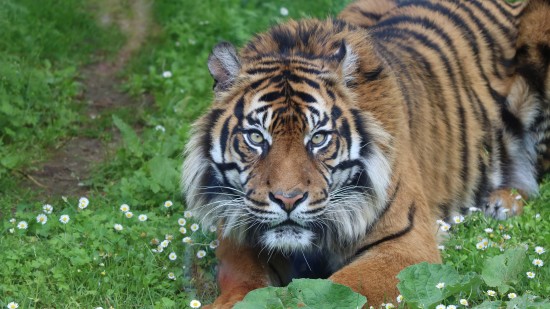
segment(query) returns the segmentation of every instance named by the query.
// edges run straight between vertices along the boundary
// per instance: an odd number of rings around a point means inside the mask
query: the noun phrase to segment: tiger
[[[500,219],[521,213],[524,200],[537,194],[539,180],[548,157],[548,112],[550,93],[549,57],[550,27],[544,16],[550,16],[549,0],[514,3],[500,0],[447,1],[443,0],[357,0],[345,8],[337,18],[289,20],[255,36],[238,51],[231,43],[221,42],[213,48],[206,64],[214,80],[212,107],[194,123],[184,154],[182,185],[187,206],[204,224],[217,226],[219,243],[217,250],[219,295],[210,308],[230,308],[250,291],[265,286],[286,286],[294,277],[327,278],[366,296],[369,304],[375,306],[398,296],[396,275],[406,267],[421,262],[442,263],[438,248],[438,220],[466,214],[473,209],[481,209],[489,216]]]

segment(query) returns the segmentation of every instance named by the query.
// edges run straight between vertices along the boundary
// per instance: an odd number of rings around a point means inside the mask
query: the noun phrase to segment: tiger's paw
[[[515,189],[501,189],[494,191],[490,194],[489,199],[485,207],[485,214],[494,218],[498,220],[503,220],[509,217],[521,214],[523,209],[524,203],[524,196]]]

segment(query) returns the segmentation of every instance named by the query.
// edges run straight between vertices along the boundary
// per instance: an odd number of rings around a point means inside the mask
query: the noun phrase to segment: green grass
[[[206,66],[209,51],[218,41],[225,40],[241,45],[252,35],[284,19],[279,12],[281,6],[289,9],[289,17],[326,16],[339,11],[348,0],[282,1],[276,4],[258,0],[190,1],[154,1],[153,11],[158,30],[126,71],[125,90],[134,95],[149,93],[155,98],[153,106],[112,111],[102,116],[100,125],[76,133],[78,122],[85,122],[77,96],[82,90],[78,80],[79,67],[98,50],[115,50],[121,35],[96,26],[86,1],[60,1],[4,0],[0,5],[0,119],[0,222],[0,308],[13,301],[23,308],[95,308],[185,308],[193,298],[208,304],[215,297],[212,293],[214,254],[210,245],[214,233],[192,232],[193,218],[185,218],[179,187],[181,152],[191,124],[207,107],[211,100],[212,81]],[[442,254],[445,263],[461,275],[472,272],[482,277],[488,260],[503,253],[499,249],[527,248],[517,268],[520,274],[507,291],[490,298],[485,294],[488,289],[499,290],[481,279],[476,289],[460,289],[446,296],[442,303],[455,305],[462,296],[469,299],[471,305],[487,301],[507,300],[506,294],[512,291],[520,295],[550,295],[549,252],[539,255],[533,252],[535,246],[543,246],[550,251],[550,182],[541,185],[541,196],[527,206],[524,215],[500,222],[475,214],[451,229]],[[95,190],[88,196],[90,203],[84,210],[78,207],[78,196],[45,200],[36,198],[20,188],[14,171],[32,166],[50,146],[64,137],[78,133],[110,139],[110,128],[115,128],[121,132],[123,142],[114,155],[95,170],[90,183]],[[47,202],[55,209],[44,226],[35,220]],[[174,239],[160,253],[154,239],[162,241],[170,234]],[[128,219],[120,209],[122,204],[129,204],[134,217]],[[475,247],[484,237],[491,245],[483,251]],[[531,263],[534,258],[541,258],[545,265],[539,269]],[[58,220],[63,215],[69,215],[70,221],[64,225]],[[28,229],[16,228],[22,220],[28,223]],[[526,271],[535,271],[535,279],[526,278]],[[144,223],[137,219],[141,213],[149,217]],[[186,219],[183,235],[179,218]],[[205,250],[206,257],[197,258],[199,250]],[[168,208],[163,205],[168,199],[175,203]],[[169,257],[171,251],[178,255],[174,262]],[[171,78],[162,77],[165,71],[172,72]],[[122,224],[122,231],[115,230],[115,224]],[[190,237],[192,243],[183,243],[184,237]],[[493,228],[493,233],[484,232],[485,228]],[[512,238],[504,241],[504,233]],[[176,280],[168,277],[172,272]]]
[[[75,99],[83,89],[77,79],[79,66],[90,60],[93,51],[100,49],[105,52],[113,51],[120,43],[121,36],[113,29],[103,29],[97,26],[94,15],[90,11],[90,7],[83,1],[61,1],[5,0],[0,2],[0,80],[0,187],[7,188],[15,185],[14,178],[9,176],[20,168],[44,159],[45,150],[52,148],[64,138],[71,135],[73,125],[84,118],[79,112],[83,106]]]

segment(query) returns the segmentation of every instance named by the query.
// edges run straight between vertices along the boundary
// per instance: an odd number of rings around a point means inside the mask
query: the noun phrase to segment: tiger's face
[[[239,61],[225,71],[235,70],[235,76],[230,85],[211,67],[219,96],[210,113],[203,118],[198,127],[200,138],[192,139],[188,147],[188,158],[184,166],[184,184],[187,188],[187,202],[208,222],[221,225],[224,234],[255,245],[260,244],[268,249],[289,252],[327,246],[345,246],[361,237],[380,210],[380,201],[384,199],[387,163],[374,142],[379,138],[370,133],[376,122],[356,108],[337,69],[342,59],[308,59],[297,56],[277,58],[267,56],[248,63]],[[203,152],[200,165],[193,152]],[[237,59],[236,53],[232,51],[224,59]]]

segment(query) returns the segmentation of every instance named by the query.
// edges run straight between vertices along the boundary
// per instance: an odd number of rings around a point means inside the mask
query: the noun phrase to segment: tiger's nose
[[[307,191],[304,193],[301,191],[294,191],[287,193],[280,191],[273,193],[270,192],[269,195],[270,200],[274,202],[280,206],[284,211],[288,212],[292,211],[298,204],[307,199],[308,195]]]

